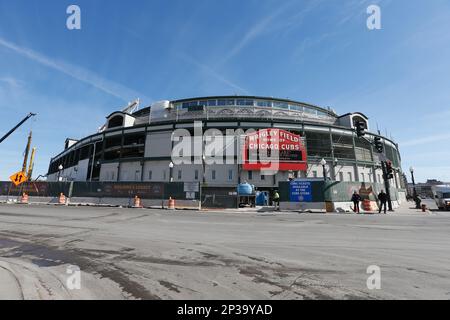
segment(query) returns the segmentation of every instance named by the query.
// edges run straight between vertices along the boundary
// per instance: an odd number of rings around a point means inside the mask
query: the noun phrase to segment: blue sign
[[[309,181],[298,181],[294,180],[290,182],[290,202],[312,202],[312,191],[311,182]]]

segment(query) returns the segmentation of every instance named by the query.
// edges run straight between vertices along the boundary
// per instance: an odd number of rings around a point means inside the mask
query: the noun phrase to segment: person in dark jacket
[[[379,208],[379,212],[380,214],[384,205],[384,212],[386,215],[386,211],[387,199],[387,194],[383,191],[385,190],[381,190],[381,191],[378,196],[378,199],[380,202]]]
[[[354,205],[354,209],[353,209],[355,213],[360,213],[359,202],[361,201],[361,197],[360,196],[357,192],[358,191],[354,191],[353,195],[352,196],[351,201],[352,201]]]

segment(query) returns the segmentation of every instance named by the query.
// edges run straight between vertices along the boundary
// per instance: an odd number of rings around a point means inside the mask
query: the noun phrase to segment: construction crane
[[[1,143],[7,138],[16,130],[22,125],[30,118],[37,115],[34,113],[29,113],[26,117],[13,128],[1,138],[0,139],[0,143]]]
[[[27,173],[27,167],[28,157],[31,145],[32,137],[32,132],[31,130],[28,137],[28,141],[25,149],[24,156],[23,164],[22,168],[22,172]]]
[[[29,181],[31,181],[34,167],[34,161],[36,150],[35,146],[32,150],[30,161],[29,165],[28,170],[27,176]]]
[[[36,149],[35,147],[33,148],[32,149],[29,166],[28,165],[28,170],[27,168],[28,156],[30,151],[32,139],[32,131],[30,131],[28,138],[28,139],[24,154],[24,158],[22,168],[22,172],[27,174],[27,177],[29,181],[31,180],[34,166],[34,161]]]

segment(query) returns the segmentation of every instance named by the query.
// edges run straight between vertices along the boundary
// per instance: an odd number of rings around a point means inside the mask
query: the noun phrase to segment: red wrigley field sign
[[[285,130],[277,129],[263,129],[245,136],[245,140],[244,147],[242,151],[243,155],[243,170],[250,170],[301,171],[307,171],[307,155],[304,140],[301,136],[292,133]]]

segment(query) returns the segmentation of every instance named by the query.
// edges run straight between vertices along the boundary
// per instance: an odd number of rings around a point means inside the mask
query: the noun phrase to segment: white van
[[[432,186],[432,190],[434,198],[439,209],[442,210],[450,210],[450,185],[435,185],[437,186]]]

